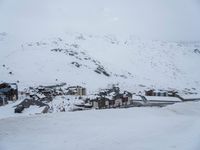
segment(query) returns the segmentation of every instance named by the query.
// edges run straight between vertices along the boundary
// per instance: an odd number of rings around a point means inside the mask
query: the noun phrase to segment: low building
[[[162,96],[165,97],[163,96],[169,97],[167,96],[171,97],[175,97],[177,93],[176,91],[161,90],[156,90],[153,89],[145,91],[145,96]]]
[[[144,96],[136,95],[134,94],[132,97],[131,104],[132,106],[136,106],[136,107],[140,106],[144,106],[147,101],[145,101],[147,100],[142,97]]]
[[[17,84],[13,83],[3,83],[1,84],[0,85],[0,105],[4,105],[5,104],[9,101],[13,101],[18,99],[18,88]]]
[[[171,104],[179,102],[183,102],[182,101],[181,99],[177,97],[173,97],[159,96],[145,96],[146,99],[148,103],[164,103],[168,104],[166,103]]]
[[[133,95],[133,103],[136,104],[141,104],[141,106],[161,106],[159,107],[165,106],[171,104],[182,102],[182,100],[180,98],[176,97],[159,96],[149,96],[137,95]]]
[[[177,94],[178,99],[179,98],[183,101],[200,101],[200,94]]]

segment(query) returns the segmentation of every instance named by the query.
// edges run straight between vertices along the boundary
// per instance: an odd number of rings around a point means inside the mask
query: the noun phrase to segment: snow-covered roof
[[[104,97],[110,100],[113,99],[113,96],[107,95],[109,96],[106,96]]]
[[[163,101],[170,102],[181,102],[181,99],[177,98],[178,97],[174,97],[160,96],[145,96],[145,98],[149,101],[161,101],[165,102]]]
[[[86,96],[85,97],[85,98],[94,99],[95,99],[100,96],[94,95],[88,95]]]
[[[89,103],[85,103],[87,104],[84,104],[84,106],[93,106]]]
[[[41,99],[41,98],[45,98],[46,96],[42,94],[37,93],[36,95]]]
[[[142,101],[142,98],[141,97],[137,95],[133,95],[132,98],[134,100],[136,100],[139,101],[137,100]]]
[[[186,100],[188,99],[192,99],[190,100],[195,99],[193,100],[199,99],[200,101],[200,94],[189,94],[185,95],[187,94],[183,94],[178,96],[180,96],[180,97]]]

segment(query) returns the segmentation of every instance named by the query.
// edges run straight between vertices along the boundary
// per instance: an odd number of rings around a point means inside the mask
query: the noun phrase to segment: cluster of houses
[[[36,87],[35,88],[31,87],[24,92],[27,96],[38,96],[42,94],[43,96],[48,97],[53,97],[61,95],[68,95],[81,96],[85,96],[86,94],[86,88],[79,86],[70,86],[66,88],[62,88],[66,86],[66,83],[62,83],[60,84],[46,86],[42,86]]]
[[[200,96],[198,95],[182,95],[177,92],[178,91],[172,90],[157,90],[151,89],[144,92],[144,94],[133,94],[127,91],[122,92],[124,93],[119,93],[119,91],[115,92],[112,89],[108,90],[102,94],[102,92],[95,98],[86,99],[85,102],[85,103],[87,107],[90,106],[93,108],[97,109],[110,108],[118,108],[135,107],[155,106],[162,107],[168,105],[185,101],[200,101]]]
[[[43,113],[47,113],[49,111],[50,107],[49,105],[51,101],[53,101],[56,96],[62,96],[69,95],[79,97],[85,96],[86,94],[86,88],[84,88],[80,86],[74,86],[66,87],[66,83],[62,83],[58,84],[45,86],[31,87],[23,91],[22,95],[25,95],[25,99],[20,103],[17,106],[16,104],[15,112],[17,113],[21,113],[25,108],[29,108],[32,105],[40,107],[44,107]]]
[[[131,106],[132,98],[132,94],[128,92],[125,91],[124,93],[119,93],[115,95],[102,96],[98,96],[90,99],[91,98],[87,98],[85,101],[86,106],[91,106],[93,108],[97,109],[114,108],[120,108],[124,107],[125,108]]]
[[[19,104],[16,109],[16,112],[21,112],[24,108],[28,108],[31,105],[36,105],[41,107],[45,105],[48,110],[48,103],[54,99],[54,97],[59,96],[69,95],[79,97],[83,103],[75,104],[79,110],[79,107],[81,110],[94,108],[95,109],[118,108],[136,107],[143,106],[158,106],[162,107],[167,105],[181,102],[186,101],[200,101],[200,96],[196,95],[180,95],[177,91],[173,90],[158,90],[152,89],[144,91],[144,93],[136,94],[131,93],[127,91],[121,92],[119,87],[113,86],[112,88],[100,90],[98,93],[91,95],[87,95],[86,88],[79,86],[72,86],[66,87],[66,83],[61,83],[61,84],[46,86],[41,86],[34,88],[30,88],[22,94],[26,94],[26,99]],[[8,103],[8,101],[14,101],[18,99],[18,87],[16,83],[2,83],[0,86],[0,106]]]

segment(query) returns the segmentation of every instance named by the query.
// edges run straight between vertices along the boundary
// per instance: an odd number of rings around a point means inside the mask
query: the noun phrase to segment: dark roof
[[[7,83],[1,83],[0,85],[0,89],[8,87],[9,87],[11,86]]]

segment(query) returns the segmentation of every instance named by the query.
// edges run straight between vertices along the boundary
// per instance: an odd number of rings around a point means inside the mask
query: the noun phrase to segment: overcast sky
[[[100,34],[114,33],[115,34],[134,34],[144,38],[168,40],[200,40],[200,0],[0,0],[0,32],[6,32],[11,34],[15,34],[22,38],[31,37],[39,37],[54,33],[60,33],[69,31],[73,31]]]

